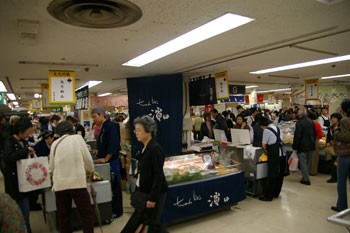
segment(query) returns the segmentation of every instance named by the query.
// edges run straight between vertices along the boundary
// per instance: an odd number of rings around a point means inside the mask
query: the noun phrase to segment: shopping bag
[[[291,156],[288,161],[289,169],[291,171],[298,171],[298,166],[299,160],[297,155],[295,151],[294,150]]]
[[[51,186],[51,181],[49,173],[48,157],[37,157],[35,158],[24,159],[17,161],[17,168],[19,191],[22,192],[27,192],[40,189],[46,188]]]
[[[328,147],[325,147],[324,151],[327,155],[328,154],[332,156],[336,156],[336,154],[333,146],[327,146]]]

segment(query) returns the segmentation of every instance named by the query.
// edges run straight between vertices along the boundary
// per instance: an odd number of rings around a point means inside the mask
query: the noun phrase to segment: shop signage
[[[63,112],[63,108],[61,107],[57,107],[55,108],[51,108],[51,112],[58,113],[62,113]]]
[[[75,93],[75,72],[73,71],[49,71],[49,103],[52,104],[75,104],[76,100]]]
[[[305,100],[318,100],[318,79],[313,79],[315,80],[305,80]]]
[[[217,100],[215,90],[215,79],[213,78],[206,78],[208,79],[204,79],[193,81],[192,80],[189,84],[189,100],[190,106],[196,106],[210,104],[216,104]]]
[[[245,95],[244,99],[245,97],[245,104],[249,104],[250,103],[249,99],[249,95]]]
[[[75,109],[78,110],[84,110],[88,109],[89,105],[89,89],[88,85],[80,89],[75,92],[76,96],[76,102]]]
[[[246,94],[245,85],[229,85],[229,94],[234,95],[242,94],[242,95]]]
[[[229,93],[228,78],[228,74],[226,70],[225,72],[223,72],[215,74],[215,80],[216,92],[216,96],[218,100],[223,99],[228,99],[229,97]]]
[[[262,94],[258,94],[256,95],[257,97],[257,103],[261,104],[262,103],[264,102],[264,95]]]
[[[32,102],[32,109],[40,109],[41,107],[41,101],[38,99],[34,99]]]

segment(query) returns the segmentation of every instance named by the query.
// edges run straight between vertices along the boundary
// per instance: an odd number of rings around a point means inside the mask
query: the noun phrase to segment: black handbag
[[[149,195],[150,194],[138,191],[136,191],[132,193],[130,198],[131,204],[137,211],[142,212],[146,207],[146,202],[148,201]]]

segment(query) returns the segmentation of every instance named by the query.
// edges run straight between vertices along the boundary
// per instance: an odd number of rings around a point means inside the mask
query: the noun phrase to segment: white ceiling
[[[331,64],[260,75],[250,75],[250,71],[313,60],[332,57],[332,55],[295,48],[294,45],[341,55],[350,54],[350,0],[344,0],[332,5],[325,4],[315,0],[214,0],[131,0],[143,11],[143,16],[138,22],[122,28],[108,29],[94,29],[82,28],[65,24],[51,17],[46,9],[51,0],[0,0],[0,35],[0,78],[9,90],[8,78],[14,92],[22,96],[22,105],[32,98],[32,93],[40,91],[40,83],[46,83],[48,70],[57,69],[75,70],[78,80],[78,85],[89,80],[103,80],[103,84],[90,89],[94,92],[125,90],[127,77],[145,76],[158,74],[183,73],[186,78],[228,70],[230,81],[239,84],[258,84],[260,89],[287,87],[293,83],[302,82],[306,79],[339,74],[350,73],[350,61]],[[122,66],[123,63],[163,43],[221,15],[230,12],[254,18],[255,21],[168,56],[162,59],[139,68]],[[17,21],[21,19],[40,21],[36,45],[23,45],[20,41]],[[87,73],[82,65],[36,65],[18,64],[19,61],[90,64],[98,67],[92,65]],[[350,82],[349,77],[328,82]],[[267,75],[289,76],[298,78],[271,77]]]

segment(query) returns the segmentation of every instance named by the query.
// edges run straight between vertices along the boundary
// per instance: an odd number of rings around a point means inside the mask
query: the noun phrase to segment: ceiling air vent
[[[126,0],[103,0],[105,1],[97,0],[53,0],[47,8],[48,12],[55,18],[65,23],[76,26],[91,28],[113,28],[127,26],[139,20],[142,15],[141,9],[136,5]]]

